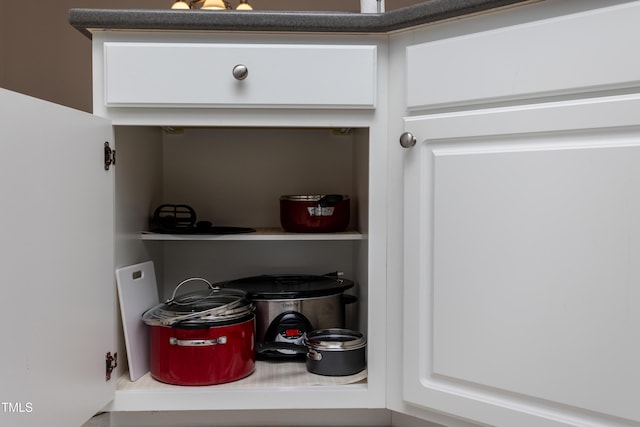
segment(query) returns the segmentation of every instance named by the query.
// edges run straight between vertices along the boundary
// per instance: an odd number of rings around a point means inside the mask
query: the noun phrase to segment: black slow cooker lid
[[[319,297],[337,294],[342,292],[354,286],[354,282],[350,280],[335,276],[329,275],[323,276],[315,275],[284,274],[280,275],[264,275],[248,277],[215,284],[222,288],[231,288],[240,289],[246,291],[249,299],[293,299]]]

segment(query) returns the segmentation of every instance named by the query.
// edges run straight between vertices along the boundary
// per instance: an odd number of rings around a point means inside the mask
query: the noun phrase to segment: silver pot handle
[[[194,347],[211,346],[219,344],[227,344],[227,336],[222,336],[216,339],[187,340],[180,340],[174,337],[169,337],[169,344],[172,345],[185,346],[190,347]]]
[[[176,286],[170,299],[165,301],[166,304],[174,302],[176,295],[177,292],[180,287],[185,284],[192,281],[199,281],[203,282],[207,284],[211,290],[213,290],[218,289],[212,285],[209,281],[203,278],[195,277],[181,281],[177,286]]]
[[[318,361],[322,360],[322,353],[320,353],[312,349],[309,349],[308,353],[306,355],[307,358],[311,360]]]

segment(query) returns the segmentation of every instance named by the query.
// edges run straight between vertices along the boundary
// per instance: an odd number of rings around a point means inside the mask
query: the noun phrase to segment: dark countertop
[[[465,15],[522,2],[528,0],[429,0],[419,4],[379,14],[346,12],[288,11],[227,11],[131,9],[69,9],[69,23],[90,38],[93,29],[164,30],[231,31],[339,32],[344,33],[385,33],[410,27]]]

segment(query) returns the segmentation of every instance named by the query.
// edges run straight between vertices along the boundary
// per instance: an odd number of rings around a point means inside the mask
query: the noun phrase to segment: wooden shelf
[[[259,228],[254,232],[250,233],[217,235],[207,234],[169,234],[149,232],[141,232],[141,239],[148,241],[254,241],[266,241],[273,240],[282,241],[286,240],[297,241],[324,240],[328,241],[335,240],[364,240],[367,236],[357,231],[351,230],[335,233],[296,233],[286,232],[279,228]]]

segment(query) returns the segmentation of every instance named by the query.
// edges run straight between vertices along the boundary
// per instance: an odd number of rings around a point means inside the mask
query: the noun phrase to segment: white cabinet
[[[339,377],[323,380],[305,372],[304,363],[272,363],[259,361],[255,373],[243,380],[215,386],[183,387],[162,384],[147,376],[135,382],[121,377],[109,411],[185,411],[330,408],[384,408],[385,382],[385,215],[384,204],[386,167],[383,112],[373,108],[382,94],[376,75],[385,76],[384,55],[378,56],[379,37],[334,37],[322,46],[312,37],[292,37],[209,34],[122,33],[107,31],[94,34],[95,112],[113,120],[116,136],[116,268],[151,259],[155,262],[161,295],[168,297],[177,282],[196,275],[217,282],[261,274],[297,273],[316,274],[339,271],[356,282],[357,303],[347,306],[347,327],[362,331],[367,337],[367,379],[345,384]],[[279,197],[285,194],[328,194],[349,194],[351,202],[351,222],[348,232],[325,234],[283,233],[280,228]],[[155,207],[163,203],[188,204],[194,208],[199,219],[212,221],[214,225],[252,227],[258,232],[238,235],[177,235],[149,233],[148,221]],[[233,79],[232,65],[242,62],[250,71],[245,80]],[[285,73],[299,60],[300,76]],[[194,75],[171,80],[168,75],[185,74],[191,69]],[[129,69],[134,56],[139,62],[136,70]],[[353,74],[338,72],[346,63]],[[157,68],[166,61],[164,71]]]
[[[381,37],[358,38],[348,52],[362,52],[374,64],[356,61],[367,76],[353,75],[345,82],[365,82],[367,107],[339,111],[311,101],[304,112],[290,109],[288,100],[277,109],[178,108],[105,105],[103,81],[103,42],[165,42],[181,38],[173,34],[114,34],[103,32],[94,36],[96,117],[33,100],[32,108],[21,108],[24,96],[3,92],[3,123],[9,132],[3,147],[12,160],[3,170],[4,221],[10,226],[3,247],[3,273],[8,281],[4,291],[12,302],[1,318],[8,324],[24,324],[8,336],[19,351],[3,364],[3,376],[16,391],[3,389],[2,400],[18,410],[32,408],[32,414],[0,414],[11,419],[12,425],[79,425],[106,405],[108,410],[129,412],[338,408],[384,409],[385,403],[385,298],[386,150],[383,119],[387,109],[374,110],[375,98],[386,95],[385,86],[375,80],[376,73],[386,81],[385,56],[376,54]],[[353,290],[359,301],[347,307],[347,326],[367,335],[367,377],[346,385],[339,377],[321,381],[305,371],[303,363],[262,365],[245,381],[206,387],[184,387],[161,384],[147,376],[132,384],[126,373],[125,349],[115,304],[115,269],[153,259],[163,298],[185,277],[204,276],[214,282],[265,273],[325,273],[338,270],[357,283]],[[279,196],[283,194],[313,194],[338,193],[350,195],[352,214],[349,232],[333,234],[282,233],[279,221]],[[148,233],[150,216],[161,203],[185,203],[194,206],[199,217],[218,224],[256,227],[257,233],[238,235],[161,235]],[[106,352],[118,353],[120,364],[111,381],[105,382]],[[116,151],[116,164],[104,169],[104,142]],[[332,102],[346,106],[355,102],[346,91],[331,94]],[[351,44],[351,37],[333,38],[331,53]],[[211,34],[191,34],[187,44],[211,41]],[[34,118],[54,124],[51,130],[33,124]],[[246,41],[243,37],[218,35],[220,41]],[[67,140],[66,130],[83,140]],[[264,42],[264,37],[252,36],[251,43]],[[240,105],[245,101],[226,100],[221,103]],[[295,42],[313,42],[313,38],[299,37]],[[284,39],[277,35],[271,43],[281,43]],[[72,119],[77,115],[94,125]],[[69,393],[60,394],[61,383]],[[269,102],[279,102],[272,94]]]
[[[14,163],[2,169],[5,201],[25,211],[3,210],[8,227],[3,268],[9,283],[28,279],[44,288],[36,309],[48,314],[46,326],[29,317],[28,329],[44,328],[45,350],[64,345],[53,339],[62,321],[66,332],[93,343],[53,370],[50,357],[30,358],[34,347],[26,347],[2,372],[15,385],[36,373],[55,382],[39,396],[56,396],[59,384],[72,378],[84,412],[60,420],[73,426],[111,399],[108,409],[131,419],[154,413],[159,425],[183,421],[204,426],[211,411],[255,411],[332,409],[332,417],[354,409],[399,413],[399,424],[409,415],[450,426],[640,426],[637,399],[640,309],[638,223],[640,211],[640,142],[637,86],[640,64],[613,46],[631,51],[639,2],[564,2],[548,1],[388,35],[310,35],[97,31],[93,35],[94,113],[112,122],[83,114],[103,130],[78,147],[60,137],[47,145],[39,128],[4,114],[13,139],[29,134],[42,144],[10,146]],[[271,382],[255,377],[225,385],[194,388],[164,385],[147,378],[104,383],[105,351],[119,351],[121,362],[118,374],[124,374],[124,342],[114,345],[119,314],[115,310],[114,268],[153,259],[164,296],[185,276],[200,275],[219,281],[263,273],[320,273],[339,269],[357,282],[358,308],[350,309],[347,326],[367,333],[368,377],[359,383],[314,385],[296,382],[303,372],[283,371]],[[351,231],[339,234],[296,234],[279,232],[278,201],[280,194],[340,192],[352,196]],[[209,237],[148,234],[149,216],[160,203],[186,203],[214,224],[256,227],[258,233]],[[302,63],[314,81],[292,81],[270,67],[263,50],[274,52],[286,68],[301,51],[318,53]],[[3,394],[2,401],[32,402],[46,414],[69,408],[69,401]],[[234,79],[227,65],[245,62],[250,57],[249,78],[271,72],[258,86]],[[105,172],[102,159],[105,140],[116,150],[117,164]],[[50,117],[68,131],[67,118],[41,108],[29,117]],[[40,226],[41,215],[47,218],[42,234],[23,233],[17,222]],[[415,135],[416,146],[403,150],[395,141],[405,131]],[[22,314],[16,303],[2,315],[10,323]],[[136,73],[127,63],[140,52],[147,56]],[[17,342],[31,342],[20,327],[10,337]],[[583,72],[594,56],[604,63]],[[7,111],[18,101],[6,93]],[[104,339],[84,329],[106,330]],[[51,153],[32,162],[29,153]],[[345,63],[352,73],[334,74]],[[218,70],[217,55],[229,63]],[[73,313],[57,308],[79,306]],[[10,285],[9,297],[19,299]]]
[[[402,130],[414,134],[416,145],[402,153],[404,191],[404,320],[402,400],[411,405],[398,407],[419,415],[416,406],[448,414],[470,421],[497,426],[640,426],[637,385],[640,380],[638,326],[640,319],[640,227],[637,220],[640,210],[640,136],[638,115],[640,98],[635,87],[640,65],[624,54],[624,46],[639,35],[632,21],[640,15],[640,3],[632,3],[468,34],[448,36],[418,44],[406,43],[407,89],[404,99],[407,109]],[[594,58],[609,58],[587,70],[580,64]],[[506,13],[502,19],[517,21],[518,15]]]

